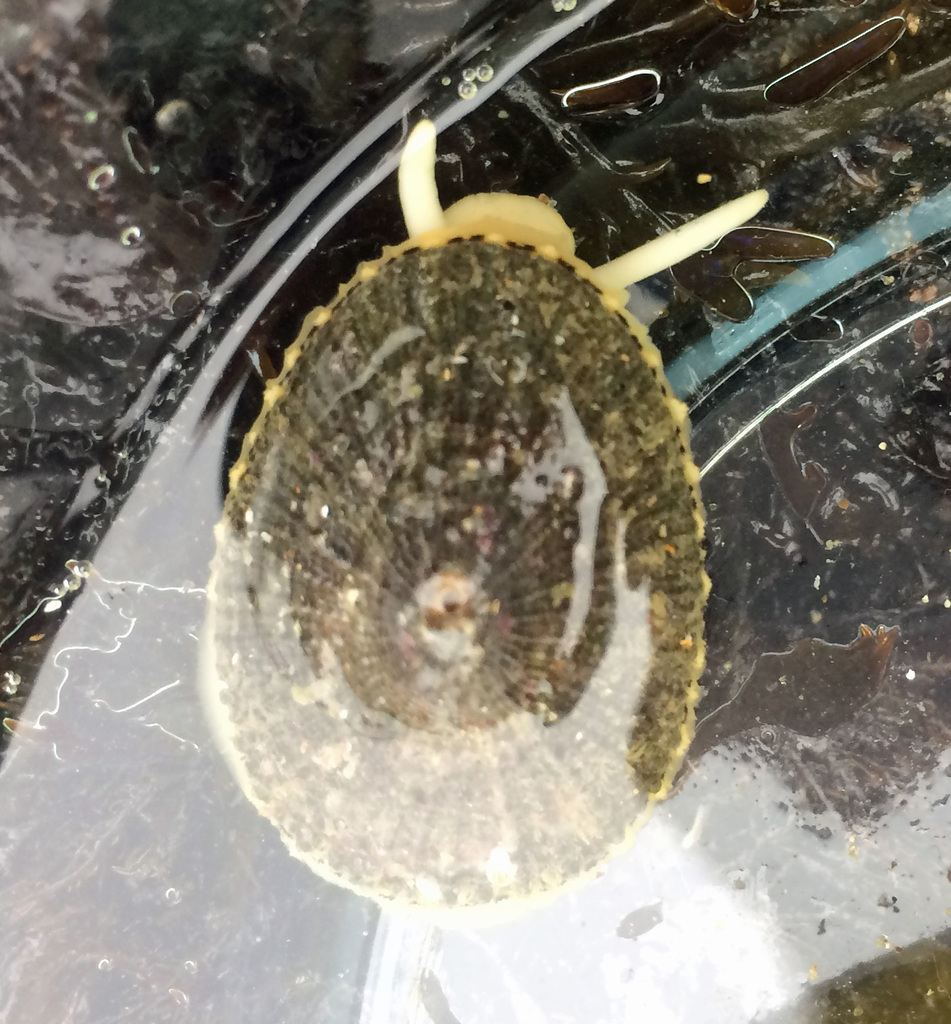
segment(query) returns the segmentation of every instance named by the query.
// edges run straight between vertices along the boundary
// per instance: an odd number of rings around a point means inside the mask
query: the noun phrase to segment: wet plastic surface
[[[2,246],[3,405],[3,711],[11,720],[0,782],[0,892],[5,910],[0,1019],[382,1021],[680,1020],[798,1024],[847,1018],[946,1021],[951,1014],[947,937],[951,894],[951,657],[949,389],[951,150],[946,136],[951,18],[939,3],[907,6],[904,35],[862,69],[856,24],[895,18],[871,2],[764,6],[754,20],[737,5],[678,5],[666,28],[654,22],[654,5],[616,3],[574,37],[559,39],[595,12],[589,4],[508,5],[501,20],[483,5],[365,9],[364,32],[346,35],[338,6],[248,5],[203,25],[196,5],[158,26],[128,4],[38,24],[30,6],[4,14]],[[390,914],[311,875],[240,795],[212,744],[193,687],[207,571],[227,464],[259,405],[253,385],[238,395],[243,346],[262,343],[276,361],[304,314],[402,231],[391,178],[401,115],[441,117],[441,188],[453,197],[485,187],[551,194],[578,233],[581,256],[599,262],[744,188],[767,184],[775,198],[759,222],[835,239],[840,251],[775,283],[769,264],[724,261],[688,276],[695,298],[656,278],[640,305],[670,305],[652,329],[681,395],[693,394],[693,438],[710,526],[709,660],[700,727],[678,790],[603,877],[522,918],[487,929],[447,929]],[[662,90],[635,115],[564,109],[553,91],[616,75],[631,54],[662,77]],[[809,100],[762,90],[824,49],[832,55],[796,83]],[[734,309],[741,283],[752,289],[753,316],[736,326],[707,308]],[[181,46],[190,32],[206,49]]]

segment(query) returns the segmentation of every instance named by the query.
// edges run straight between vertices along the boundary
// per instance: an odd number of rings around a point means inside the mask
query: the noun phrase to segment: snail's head
[[[444,211],[440,204],[435,182],[436,137],[434,125],[429,121],[420,121],[410,134],[401,157],[399,179],[401,205],[410,238],[433,234],[498,236],[508,242],[529,244],[539,249],[553,247],[558,256],[573,256],[575,245],[572,231],[548,201],[530,196],[505,193],[476,193],[463,197]]]
[[[529,244],[552,258],[573,257],[575,245],[571,229],[547,201],[535,197],[503,193],[470,194],[443,211],[435,182],[436,136],[434,124],[424,119],[411,131],[401,157],[399,173],[400,200],[409,237],[424,244],[440,244],[454,235],[496,237],[499,241]],[[732,201],[594,269],[594,279],[605,290],[623,289],[717,243],[722,236],[742,225],[758,213],[769,199],[766,190],[757,190]]]

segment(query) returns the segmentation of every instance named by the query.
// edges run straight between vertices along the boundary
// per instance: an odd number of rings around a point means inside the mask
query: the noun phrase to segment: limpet
[[[400,193],[409,239],[359,268],[331,305],[308,314],[233,468],[208,589],[201,686],[217,740],[246,797],[278,830],[290,851],[323,877],[380,902],[446,912],[545,897],[594,872],[628,843],[654,801],[664,796],[690,740],[704,652],[702,613],[709,586],[704,570],[698,472],[689,455],[686,409],[672,394],[647,333],[624,309],[625,286],[714,241],[758,212],[767,195],[755,192],[596,270],[577,258],[570,229],[551,206],[539,199],[508,194],[470,195],[443,212],[435,187],[435,128],[424,121],[410,135],[400,165]]]

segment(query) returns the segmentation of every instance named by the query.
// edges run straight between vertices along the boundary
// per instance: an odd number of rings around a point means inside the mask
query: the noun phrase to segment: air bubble
[[[167,902],[172,905],[177,905],[182,900],[181,892],[177,888],[171,887],[165,891],[164,895]]]
[[[129,247],[138,243],[141,239],[143,234],[140,227],[133,225],[124,229],[120,235],[120,241],[123,246]]]
[[[475,73],[477,80],[484,83],[490,81],[494,75],[494,69],[490,64],[484,63],[477,68]]]
[[[175,988],[169,988],[169,994],[176,1003],[178,1005],[184,1008],[189,1005],[189,999],[186,993],[179,989]]]
[[[192,960],[186,960],[183,964],[185,971],[190,974],[197,974],[197,963]]]
[[[473,82],[467,82],[465,81],[459,84],[458,91],[460,97],[465,100],[473,99],[476,95],[478,90],[476,84]]]
[[[90,171],[87,180],[87,185],[90,190],[95,191],[100,191],[106,189],[114,183],[116,178],[116,168],[111,164],[102,164]]]
[[[21,677],[17,672],[10,670],[5,670],[0,677],[0,691],[7,696],[14,696],[17,692],[22,681]]]
[[[555,12],[569,12],[575,9],[577,0],[552,0],[552,5]]]
[[[173,295],[169,301],[169,305],[170,311],[173,317],[178,318],[187,317],[195,314],[201,306],[201,300],[197,292],[189,290],[183,290]]]
[[[444,86],[448,86],[452,84],[452,79],[448,76],[443,76],[441,79],[441,84]]]
[[[472,68],[465,68],[462,72],[462,77],[465,82],[473,82],[476,77],[476,70]]]
[[[107,972],[112,970],[113,966],[113,962],[111,958],[105,957],[98,961],[97,967],[100,971]]]

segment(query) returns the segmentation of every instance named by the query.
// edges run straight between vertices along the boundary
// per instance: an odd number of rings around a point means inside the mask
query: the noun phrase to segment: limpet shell
[[[648,335],[579,259],[501,238],[439,233],[412,239],[359,270],[331,307],[310,313],[244,444],[216,536],[204,646],[204,696],[222,749],[247,797],[277,828],[289,849],[321,876],[382,902],[449,912],[547,896],[594,872],[628,843],[653,802],[664,795],[690,740],[703,656],[702,612],[709,585],[704,572],[698,474],[688,452],[685,408],[672,395]]]

